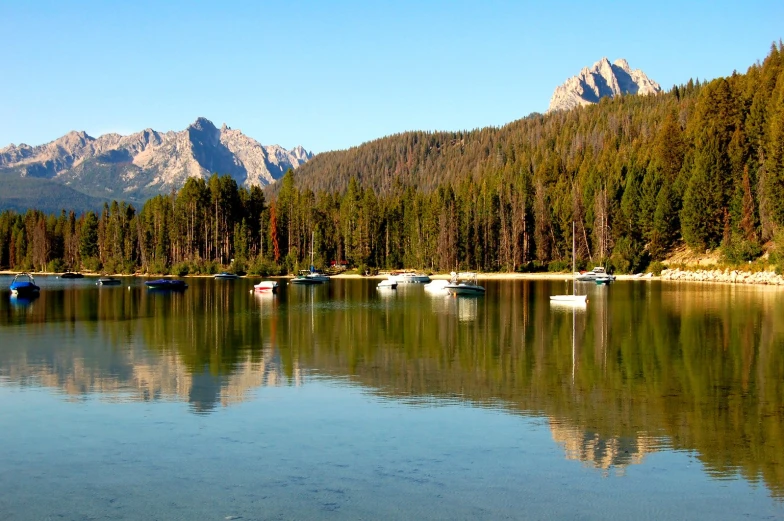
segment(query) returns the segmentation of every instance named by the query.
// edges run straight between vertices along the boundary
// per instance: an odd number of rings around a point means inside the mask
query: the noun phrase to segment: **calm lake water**
[[[564,281],[486,281],[487,295],[479,298],[432,297],[418,284],[383,293],[375,290],[376,280],[338,280],[316,287],[283,286],[275,297],[250,294],[254,279],[223,282],[195,278],[184,293],[147,292],[141,279],[127,278],[121,287],[96,287],[92,278],[72,281],[41,277],[42,296],[28,303],[9,298],[10,277],[0,277],[0,520],[57,519],[170,520],[291,519],[784,519],[784,289],[620,280],[611,287],[582,286],[590,301],[584,310],[551,308],[548,295],[571,291]]]

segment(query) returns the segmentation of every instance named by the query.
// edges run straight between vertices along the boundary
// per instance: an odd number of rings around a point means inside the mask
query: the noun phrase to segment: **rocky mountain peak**
[[[597,103],[602,97],[612,97],[624,94],[654,94],[662,91],[660,85],[652,80],[641,70],[632,70],[626,60],[621,58],[612,63],[604,56],[592,66],[583,68],[578,75],[568,79],[565,83],[557,87],[551,99],[548,112],[560,110],[568,110],[575,107]]]
[[[310,159],[313,155],[300,146],[290,151],[277,145],[262,145],[239,130],[233,130],[224,123],[219,130],[208,118],[199,117],[184,130],[161,133],[149,128],[131,135],[107,134],[94,138],[82,131],[73,131],[49,143],[33,147],[11,145],[0,150],[0,172],[49,179],[68,185],[88,195],[140,201],[159,193],[166,193],[183,185],[189,177],[207,178],[214,173],[231,175],[241,186],[269,185],[284,175],[287,170],[296,168]]]

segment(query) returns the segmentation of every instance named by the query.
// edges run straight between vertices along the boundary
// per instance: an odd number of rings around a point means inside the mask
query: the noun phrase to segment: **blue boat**
[[[10,287],[12,295],[22,297],[27,297],[38,294],[40,290],[40,287],[36,285],[32,275],[26,273],[15,275]],[[27,280],[22,280],[23,277]]]
[[[188,286],[185,282],[181,280],[165,279],[159,279],[157,280],[145,282],[145,284],[149,289],[160,290],[164,290],[177,291],[186,289]]]

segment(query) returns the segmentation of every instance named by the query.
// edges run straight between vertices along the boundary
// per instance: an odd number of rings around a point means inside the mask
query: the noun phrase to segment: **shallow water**
[[[578,286],[590,296],[585,310],[551,308],[547,296],[571,290],[558,281],[487,281],[484,298],[429,296],[418,284],[380,293],[372,280],[337,280],[315,287],[283,286],[277,296],[251,295],[252,280],[189,279],[190,288],[179,294],[146,291],[142,279],[126,278],[120,287],[96,287],[92,279],[65,280],[37,276],[43,294],[31,302],[12,300],[4,289],[0,301],[0,519],[684,519],[784,518],[784,320],[784,290],[627,280],[608,287]],[[11,278],[0,277],[0,288],[7,288]]]

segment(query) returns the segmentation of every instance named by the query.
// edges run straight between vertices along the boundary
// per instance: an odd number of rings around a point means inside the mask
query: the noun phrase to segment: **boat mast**
[[[573,245],[572,249],[573,257],[573,267],[572,265],[573,271],[572,269],[573,275],[573,296],[576,295],[576,291],[575,276],[576,271],[575,248],[575,223],[573,220],[573,234],[572,232],[573,240]]]

